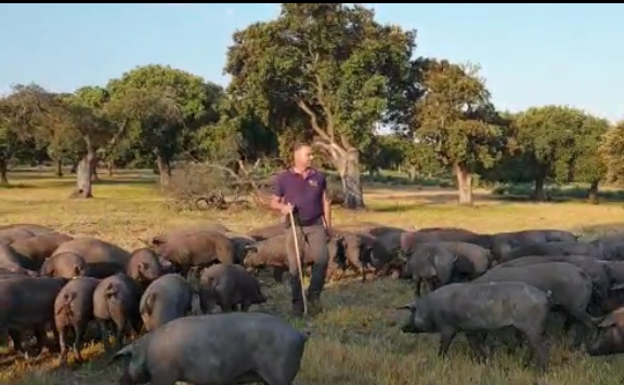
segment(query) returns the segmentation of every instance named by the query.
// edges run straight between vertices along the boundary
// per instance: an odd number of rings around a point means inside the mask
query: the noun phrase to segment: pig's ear
[[[619,284],[612,285],[609,289],[609,291],[615,291],[624,289],[624,283],[617,283]]]
[[[408,304],[395,308],[398,310],[413,310],[414,308],[414,304]]]
[[[607,328],[615,325],[616,324],[616,320],[614,314],[615,313],[611,313],[607,315],[596,325],[599,328]]]
[[[111,357],[107,364],[108,365],[109,365],[120,359],[124,357],[131,356],[133,355],[135,347],[135,343],[130,343],[132,344],[128,345],[120,350],[114,355]]]

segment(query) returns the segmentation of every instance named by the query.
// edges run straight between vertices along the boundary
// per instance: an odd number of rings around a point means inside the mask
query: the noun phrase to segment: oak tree
[[[384,120],[399,120],[401,115],[396,112],[405,105],[409,90],[414,87],[411,58],[415,45],[415,32],[402,30],[396,26],[379,24],[374,18],[374,12],[359,5],[349,6],[342,3],[284,3],[277,19],[267,22],[256,23],[233,35],[234,44],[229,48],[225,71],[233,77],[228,91],[236,102],[256,112],[266,125],[281,132],[293,130],[305,137],[303,130],[314,136],[315,144],[329,156],[340,175],[345,196],[345,205],[350,208],[364,207],[360,177],[360,151],[371,143],[375,123]]]

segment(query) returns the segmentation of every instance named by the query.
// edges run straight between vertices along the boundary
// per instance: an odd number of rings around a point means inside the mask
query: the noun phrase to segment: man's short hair
[[[303,147],[311,147],[313,146],[309,143],[305,142],[297,142],[293,147],[293,152],[296,152]]]

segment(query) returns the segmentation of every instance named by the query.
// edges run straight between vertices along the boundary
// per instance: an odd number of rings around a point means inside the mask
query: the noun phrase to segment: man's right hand
[[[288,215],[294,210],[294,206],[292,204],[288,203],[283,203],[280,210],[283,215]]]

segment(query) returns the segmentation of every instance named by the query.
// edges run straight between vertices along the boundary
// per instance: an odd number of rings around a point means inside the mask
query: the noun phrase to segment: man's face
[[[313,158],[312,149],[310,146],[301,146],[295,153],[295,164],[299,167],[310,167],[312,163]]]

